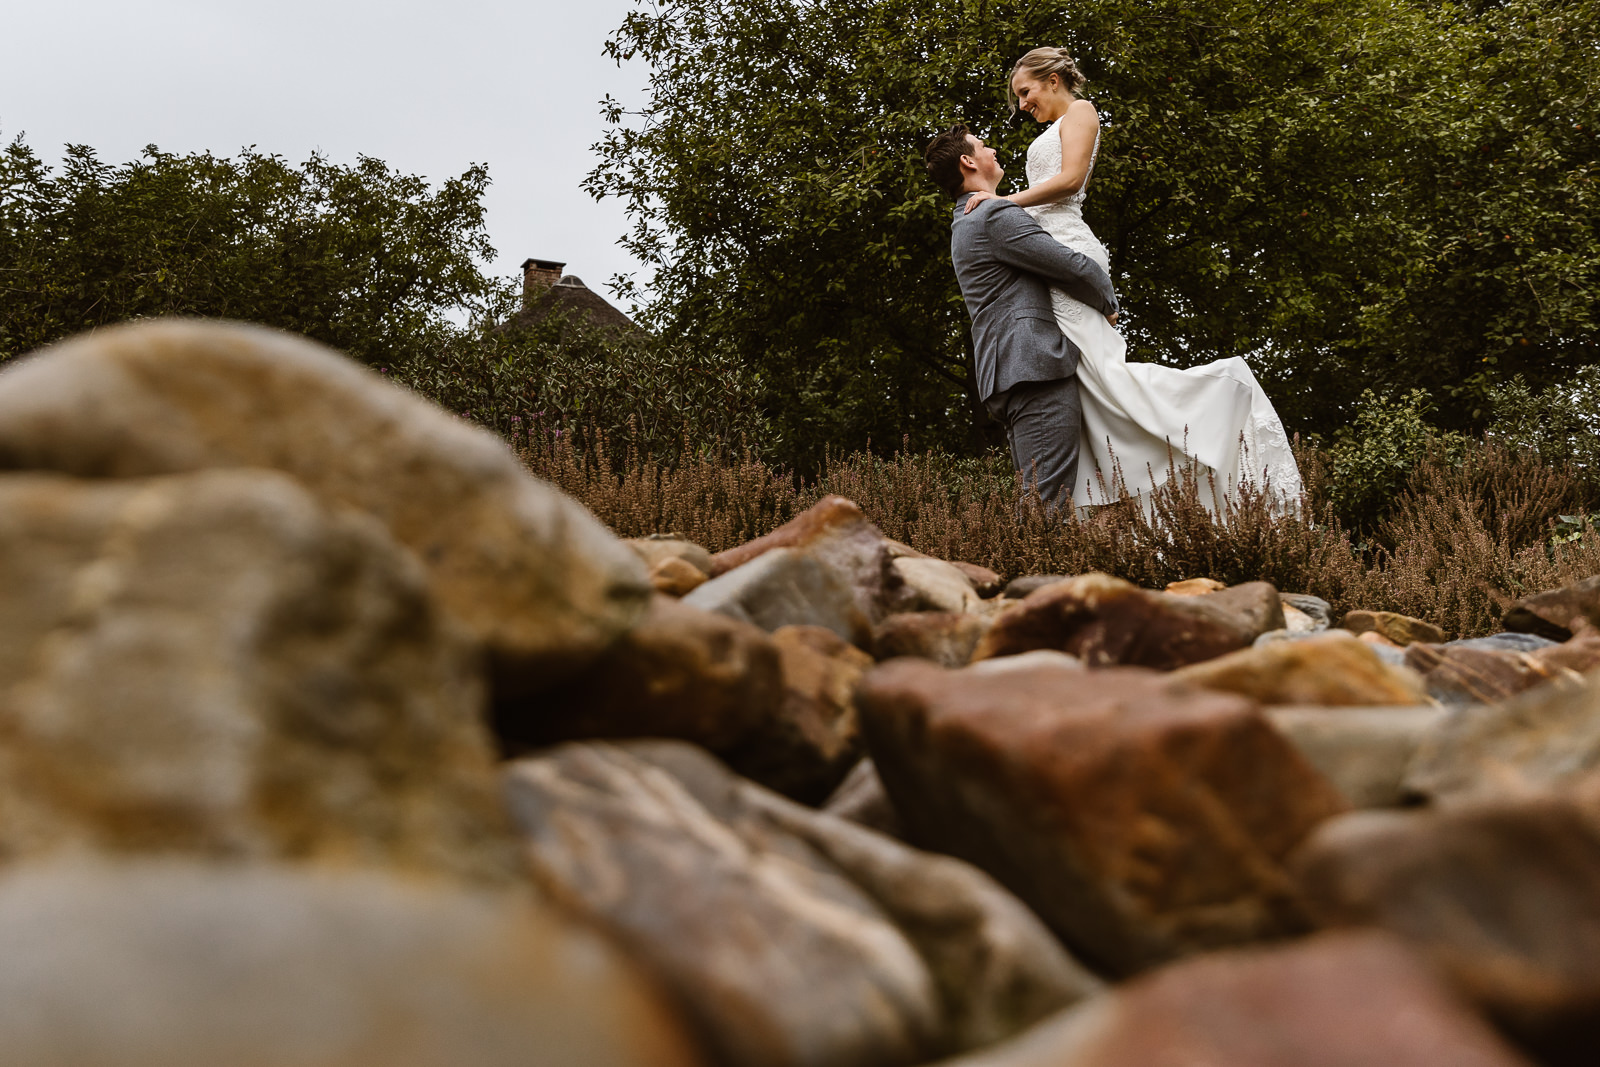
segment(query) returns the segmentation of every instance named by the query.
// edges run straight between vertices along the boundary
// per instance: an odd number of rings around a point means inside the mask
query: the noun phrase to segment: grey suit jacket
[[[1062,333],[1051,309],[1049,286],[1060,286],[1070,295],[1109,316],[1119,308],[1109,276],[1095,261],[1059,243],[1041,228],[1023,208],[999,198],[984,201],[968,215],[962,210],[970,192],[957,198],[952,225],[951,250],[958,281],[971,318],[976,360],[976,379],[981,401],[1023,382],[1049,381],[1073,376],[1080,352]]]

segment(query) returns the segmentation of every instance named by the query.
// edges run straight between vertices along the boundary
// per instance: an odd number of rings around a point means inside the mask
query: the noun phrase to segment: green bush
[[[1329,495],[1336,511],[1353,528],[1368,529],[1390,510],[1412,472],[1430,454],[1437,453],[1447,457],[1461,454],[1467,439],[1459,433],[1438,431],[1427,419],[1433,407],[1428,392],[1415,388],[1400,398],[1382,398],[1370,390],[1364,390],[1352,425],[1340,431],[1332,449]]]

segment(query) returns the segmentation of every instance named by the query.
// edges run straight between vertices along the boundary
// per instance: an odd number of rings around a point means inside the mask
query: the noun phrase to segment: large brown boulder
[[[1317,937],[1286,948],[1218,953],[1170,966],[1063,1013],[1020,1038],[975,1055],[945,1062],[944,1067],[1384,1067],[1527,1067],[1527,1063],[1444,988],[1426,966],[1399,943],[1376,933]]]
[[[1387,706],[1425,704],[1430,702],[1419,677],[1409,670],[1387,664],[1367,644],[1353,639],[1344,630],[1291,641],[1270,642],[1181,668],[1174,675],[1210,689],[1237,693],[1271,705],[1297,704],[1324,706]]]
[[[1345,802],[1246,699],[1184,685],[1152,671],[1129,669],[1090,671],[1052,663],[993,674],[980,665],[953,672],[914,659],[880,665],[862,682],[857,698],[874,763],[912,842],[960,856],[989,871],[1030,905],[1088,960],[1117,973],[1128,973],[1187,953],[1299,931],[1306,922],[1281,860],[1319,821],[1346,808]]]
[[[424,570],[371,516],[327,508],[283,473],[260,470],[224,470],[148,479],[86,481],[54,475],[0,475],[0,854],[15,859],[55,852],[172,853],[371,864],[491,883],[516,881],[522,872],[498,791],[491,744],[482,721],[484,696],[479,649],[436,608]]]
[[[982,873],[953,859],[926,855],[849,822],[796,805],[731,774],[703,753],[679,742],[565,745],[509,766],[506,787],[539,882],[553,895],[591,918],[656,972],[695,1019],[721,1063],[741,1067],[907,1065],[1000,1039],[1099,988],[1095,979],[1071,961],[1029,911]]]
[[[1427,813],[1362,813],[1329,822],[1312,837],[1294,863],[1319,919],[1331,925],[1379,925],[1421,948],[1461,990],[1538,1053],[1541,1063],[1591,1065],[1600,1035],[1600,830],[1593,807],[1567,797],[1498,800]]]
[[[656,988],[606,941],[520,896],[508,897],[375,873],[176,861],[27,865],[0,878],[0,1047],[7,1067],[510,1067],[692,1067],[703,1062]]]
[[[372,514],[422,561],[433,597],[490,650],[498,691],[533,691],[598,654],[640,618],[650,592],[643,564],[580,505],[527,473],[503,442],[320,344],[261,327],[189,320],[160,320],[99,330],[39,352],[0,371],[0,469],[54,471],[90,478],[132,478],[216,468],[273,468],[291,475],[327,506],[345,505]]]
[[[1078,657],[1090,666],[1127,665],[1172,669],[1249,647],[1259,634],[1285,627],[1279,595],[1269,583],[1250,583],[1198,596],[1179,596],[1143,590],[1123,580],[1095,573],[1046,584],[1000,615],[976,649],[974,661],[1040,649],[1061,650]]]
[[[991,625],[991,619],[977,614],[944,612],[909,612],[891,615],[876,628],[873,637],[873,652],[879,660],[903,656],[912,656],[928,659],[947,667],[961,667],[968,664],[978,643]]]

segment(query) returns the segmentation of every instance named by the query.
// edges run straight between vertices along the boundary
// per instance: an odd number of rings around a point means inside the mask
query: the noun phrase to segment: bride
[[[1082,408],[1080,454],[1089,461],[1073,492],[1079,507],[1110,502],[1118,491],[1149,510],[1148,492],[1190,464],[1198,474],[1202,500],[1215,510],[1245,481],[1276,494],[1290,508],[1297,507],[1301,491],[1299,472],[1279,418],[1245,361],[1236,356],[1184,371],[1154,363],[1127,363],[1125,339],[1105,316],[1054,288],[1051,299],[1057,324],[1081,352],[1077,370]],[[1094,105],[1076,95],[1086,81],[1065,49],[1045,47],[1028,52],[1014,67],[1010,84],[1017,106],[1048,127],[1030,146],[1027,157],[1028,188],[1005,198],[1023,207],[1057,240],[1109,269],[1109,254],[1083,219],[1081,211],[1099,147],[1099,117]],[[992,194],[979,192],[967,200],[967,212]],[[1118,470],[1127,488],[1117,485]]]

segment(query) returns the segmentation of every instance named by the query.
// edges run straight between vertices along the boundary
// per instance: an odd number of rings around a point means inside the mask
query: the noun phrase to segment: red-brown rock
[[[645,737],[668,737],[693,741],[714,751],[726,751],[745,740],[779,712],[785,696],[779,649],[762,629],[717,613],[701,611],[663,595],[655,596],[644,620],[581,675],[534,700],[503,702],[495,709],[495,726],[502,739],[514,748],[572,739]]]
[[[864,753],[853,693],[856,684],[874,662],[872,657],[821,626],[787,626],[770,635],[779,652],[784,695],[780,708],[752,731],[745,741],[728,749],[723,757],[735,770],[787,796],[812,804],[824,800]]]
[[[1089,670],[1051,665],[992,674],[978,667],[952,672],[909,658],[882,665],[866,677],[856,693],[870,752],[911,841],[969,859],[1010,887],[1086,957],[1124,974],[1186,953],[1297,931],[1305,921],[1292,885],[1279,862],[1319,821],[1346,808],[1345,802],[1246,698],[1200,690],[1147,670]]]
[[[1563,642],[1583,631],[1595,628],[1600,617],[1600,574],[1559,589],[1542,592],[1514,603],[1503,615],[1503,625],[1507,631],[1531,633]]]
[[[990,619],[974,614],[943,612],[911,612],[891,615],[875,629],[873,653],[880,661],[904,655],[932,660],[943,666],[954,668],[965,666],[971,659],[976,646],[991,624]]]
[[[1088,574],[1043,586],[998,618],[973,655],[977,660],[1041,649],[1056,649],[1075,655],[1091,666],[1128,665],[1173,669],[1248,647],[1259,634],[1284,627],[1284,616],[1276,590],[1266,582],[1249,583],[1200,596],[1175,596],[1140,589],[1125,581],[1102,574]]]
[[[1430,695],[1446,704],[1496,703],[1557,678],[1576,681],[1576,674],[1557,662],[1531,654],[1496,649],[1419,643],[1413,643],[1406,650],[1406,664],[1422,675]]]
[[[1330,925],[1378,925],[1411,941],[1428,955],[1457,986],[1549,1064],[1592,1064],[1600,1038],[1600,832],[1594,810],[1570,798],[1547,797],[1494,801],[1434,812],[1362,813],[1330,821],[1313,836],[1293,863],[1317,916]]]
[[[1222,952],[1165,968],[1054,1018],[1018,1039],[979,1054],[948,1062],[944,1067],[1403,1067],[1525,1067],[1527,1063],[1441,985],[1426,965],[1400,943],[1379,933],[1324,935],[1282,949]]]
[[[888,558],[894,558],[883,535],[865,516],[854,502],[838,495],[830,495],[778,528],[763,536],[711,556],[711,576],[715,578],[776,548],[806,548],[823,539],[844,538],[868,542]]]

